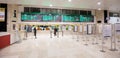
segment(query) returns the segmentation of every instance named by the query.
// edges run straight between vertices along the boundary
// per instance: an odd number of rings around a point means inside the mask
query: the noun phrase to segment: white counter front
[[[0,32],[0,36],[11,35],[7,32]]]

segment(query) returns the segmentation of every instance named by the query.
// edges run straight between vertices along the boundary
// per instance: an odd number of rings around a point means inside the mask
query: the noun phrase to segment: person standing
[[[27,39],[28,35],[27,31],[28,33],[28,25],[26,25],[24,26],[25,34],[25,38],[23,39]]]
[[[58,30],[55,26],[54,31],[54,36],[56,36]]]
[[[37,36],[36,38],[37,30],[35,26],[34,25],[33,30],[35,38],[36,40]]]

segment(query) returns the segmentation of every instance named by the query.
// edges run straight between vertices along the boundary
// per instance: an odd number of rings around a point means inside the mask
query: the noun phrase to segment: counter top
[[[0,32],[0,36],[10,35],[9,34],[11,33],[5,32]]]

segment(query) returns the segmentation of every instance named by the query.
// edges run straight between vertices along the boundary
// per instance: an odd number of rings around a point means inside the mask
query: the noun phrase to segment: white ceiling
[[[78,9],[96,9],[101,8],[103,10],[120,11],[120,0],[72,0],[71,2],[68,2],[68,0],[0,0],[0,4],[1,3],[16,4],[27,5],[39,7],[49,7],[50,4],[54,5],[53,6],[53,8],[63,8]],[[97,5],[97,1],[98,3],[100,1],[101,3],[101,5]]]

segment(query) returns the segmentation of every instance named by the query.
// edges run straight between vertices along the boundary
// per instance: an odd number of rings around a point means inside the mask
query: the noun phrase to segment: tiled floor
[[[120,58],[120,43],[117,43],[117,47],[118,51],[112,51],[108,50],[110,49],[110,39],[107,39],[105,40],[104,49],[106,52],[100,52],[101,48],[101,40],[98,39],[101,37],[97,37],[98,43],[100,44],[94,44],[93,46],[92,42],[93,44],[93,39],[95,39],[95,37],[90,35],[86,37],[85,35],[83,36],[80,35],[77,39],[77,35],[73,35],[73,32],[71,36],[70,34],[72,33],[68,32],[70,33],[64,33],[64,35],[62,38],[61,32],[59,38],[57,36],[52,38],[50,38],[50,36],[49,32],[47,33],[41,32],[37,35],[37,39],[34,39],[33,35],[32,34],[30,35],[29,33],[29,38],[28,36],[27,40],[23,40],[20,42],[14,44],[5,48],[0,50],[0,58]],[[85,38],[90,39],[87,41],[83,41]],[[95,40],[94,43],[96,42]],[[87,44],[89,45],[84,45]]]

